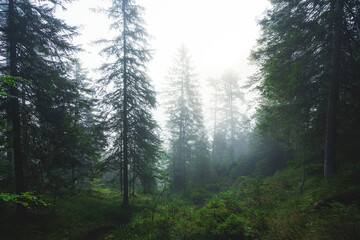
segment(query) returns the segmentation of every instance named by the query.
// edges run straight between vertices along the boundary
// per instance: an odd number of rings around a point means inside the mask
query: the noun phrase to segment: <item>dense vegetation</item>
[[[360,239],[360,172],[358,159],[360,139],[360,2],[355,0],[271,0],[272,7],[261,20],[262,34],[250,58],[258,65],[258,72],[242,87],[235,71],[228,70],[219,78],[207,79],[212,91],[212,130],[206,130],[198,76],[186,45],[181,46],[169,67],[164,103],[167,110],[167,129],[161,131],[152,114],[157,105],[156,94],[147,73],[147,65],[152,56],[142,15],[144,9],[133,0],[113,0],[111,7],[100,11],[106,13],[112,21],[113,38],[99,41],[104,47],[102,54],[108,58],[99,69],[102,74],[98,80],[92,81],[74,56],[80,49],[72,44],[72,39],[79,31],[55,16],[56,9],[71,1],[51,0],[36,1],[24,0],[9,0],[0,2],[0,235],[1,239],[332,239]],[[250,89],[259,92],[257,113],[252,117],[240,107],[246,104],[244,93]]]

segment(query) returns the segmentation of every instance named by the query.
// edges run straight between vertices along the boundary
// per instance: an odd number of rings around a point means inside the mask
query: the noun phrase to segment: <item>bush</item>
[[[216,235],[216,239],[225,239],[223,240],[232,239],[245,239],[245,229],[244,231],[245,224],[245,220],[244,218],[239,216],[240,215],[231,214],[230,216],[226,218],[224,222],[218,225]]]

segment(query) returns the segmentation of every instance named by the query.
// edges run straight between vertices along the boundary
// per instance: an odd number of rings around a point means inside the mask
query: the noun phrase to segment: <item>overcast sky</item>
[[[254,67],[249,64],[248,57],[255,44],[260,32],[257,22],[262,17],[265,10],[269,5],[268,0],[252,0],[248,1],[240,0],[139,0],[136,2],[146,8],[144,17],[148,32],[154,37],[151,41],[151,48],[155,50],[152,62],[149,63],[149,74],[152,79],[156,89],[160,91],[172,59],[178,48],[184,43],[188,48],[202,85],[208,77],[219,78],[225,70],[231,68],[238,72],[243,83],[254,72]],[[80,26],[80,35],[75,40],[75,44],[80,44],[85,51],[79,54],[79,57],[92,76],[91,70],[100,66],[103,61],[98,55],[100,48],[91,42],[104,38],[109,38],[108,28],[109,24],[107,17],[100,13],[95,13],[89,9],[109,6],[110,0],[77,0],[67,6],[68,10],[64,12],[59,11],[59,17],[66,20],[67,24]],[[207,88],[202,94],[206,102],[208,102]]]

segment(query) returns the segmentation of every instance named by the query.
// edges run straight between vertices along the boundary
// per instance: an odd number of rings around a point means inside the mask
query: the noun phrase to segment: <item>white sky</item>
[[[208,77],[219,78],[225,70],[231,68],[238,72],[242,82],[246,82],[248,77],[254,73],[254,67],[249,64],[248,57],[255,44],[260,32],[257,20],[261,18],[266,8],[270,6],[267,0],[144,0],[139,0],[136,2],[146,8],[144,17],[148,32],[154,37],[151,41],[151,48],[155,50],[152,61],[148,66],[150,75],[157,91],[161,91],[168,69],[172,62],[172,58],[181,44],[185,43],[190,51],[203,90],[202,94],[205,103],[209,103],[208,89],[203,85]],[[80,30],[80,36],[76,37],[75,43],[81,45],[85,51],[79,54],[84,67],[90,71],[90,76],[95,74],[91,71],[100,66],[103,60],[99,57],[98,53],[101,47],[92,44],[93,41],[109,37],[109,20],[101,13],[95,13],[89,8],[105,7],[109,5],[110,0],[77,0],[67,6],[68,10],[64,12],[59,12],[58,16],[63,19],[70,25],[82,26]]]

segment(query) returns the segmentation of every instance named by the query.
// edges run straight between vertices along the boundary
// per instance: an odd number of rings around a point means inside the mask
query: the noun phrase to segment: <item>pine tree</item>
[[[151,178],[153,175],[154,166],[158,158],[160,143],[156,133],[158,127],[151,114],[151,110],[155,108],[156,103],[155,94],[148,77],[146,74],[146,63],[151,59],[151,51],[149,50],[147,41],[148,35],[143,25],[144,23],[142,17],[143,8],[135,4],[135,0],[114,0],[110,8],[106,12],[113,21],[111,29],[119,33],[114,39],[99,41],[108,45],[103,49],[102,53],[108,57],[109,62],[104,64],[101,68],[103,76],[99,82],[102,86],[102,92],[104,99],[102,103],[107,109],[106,113],[107,128],[112,137],[112,146],[108,155],[108,161],[119,162],[123,162],[122,170],[124,196],[123,205],[128,207],[129,203],[128,197],[129,193],[129,175],[128,170],[132,168],[132,174],[142,178]]]

